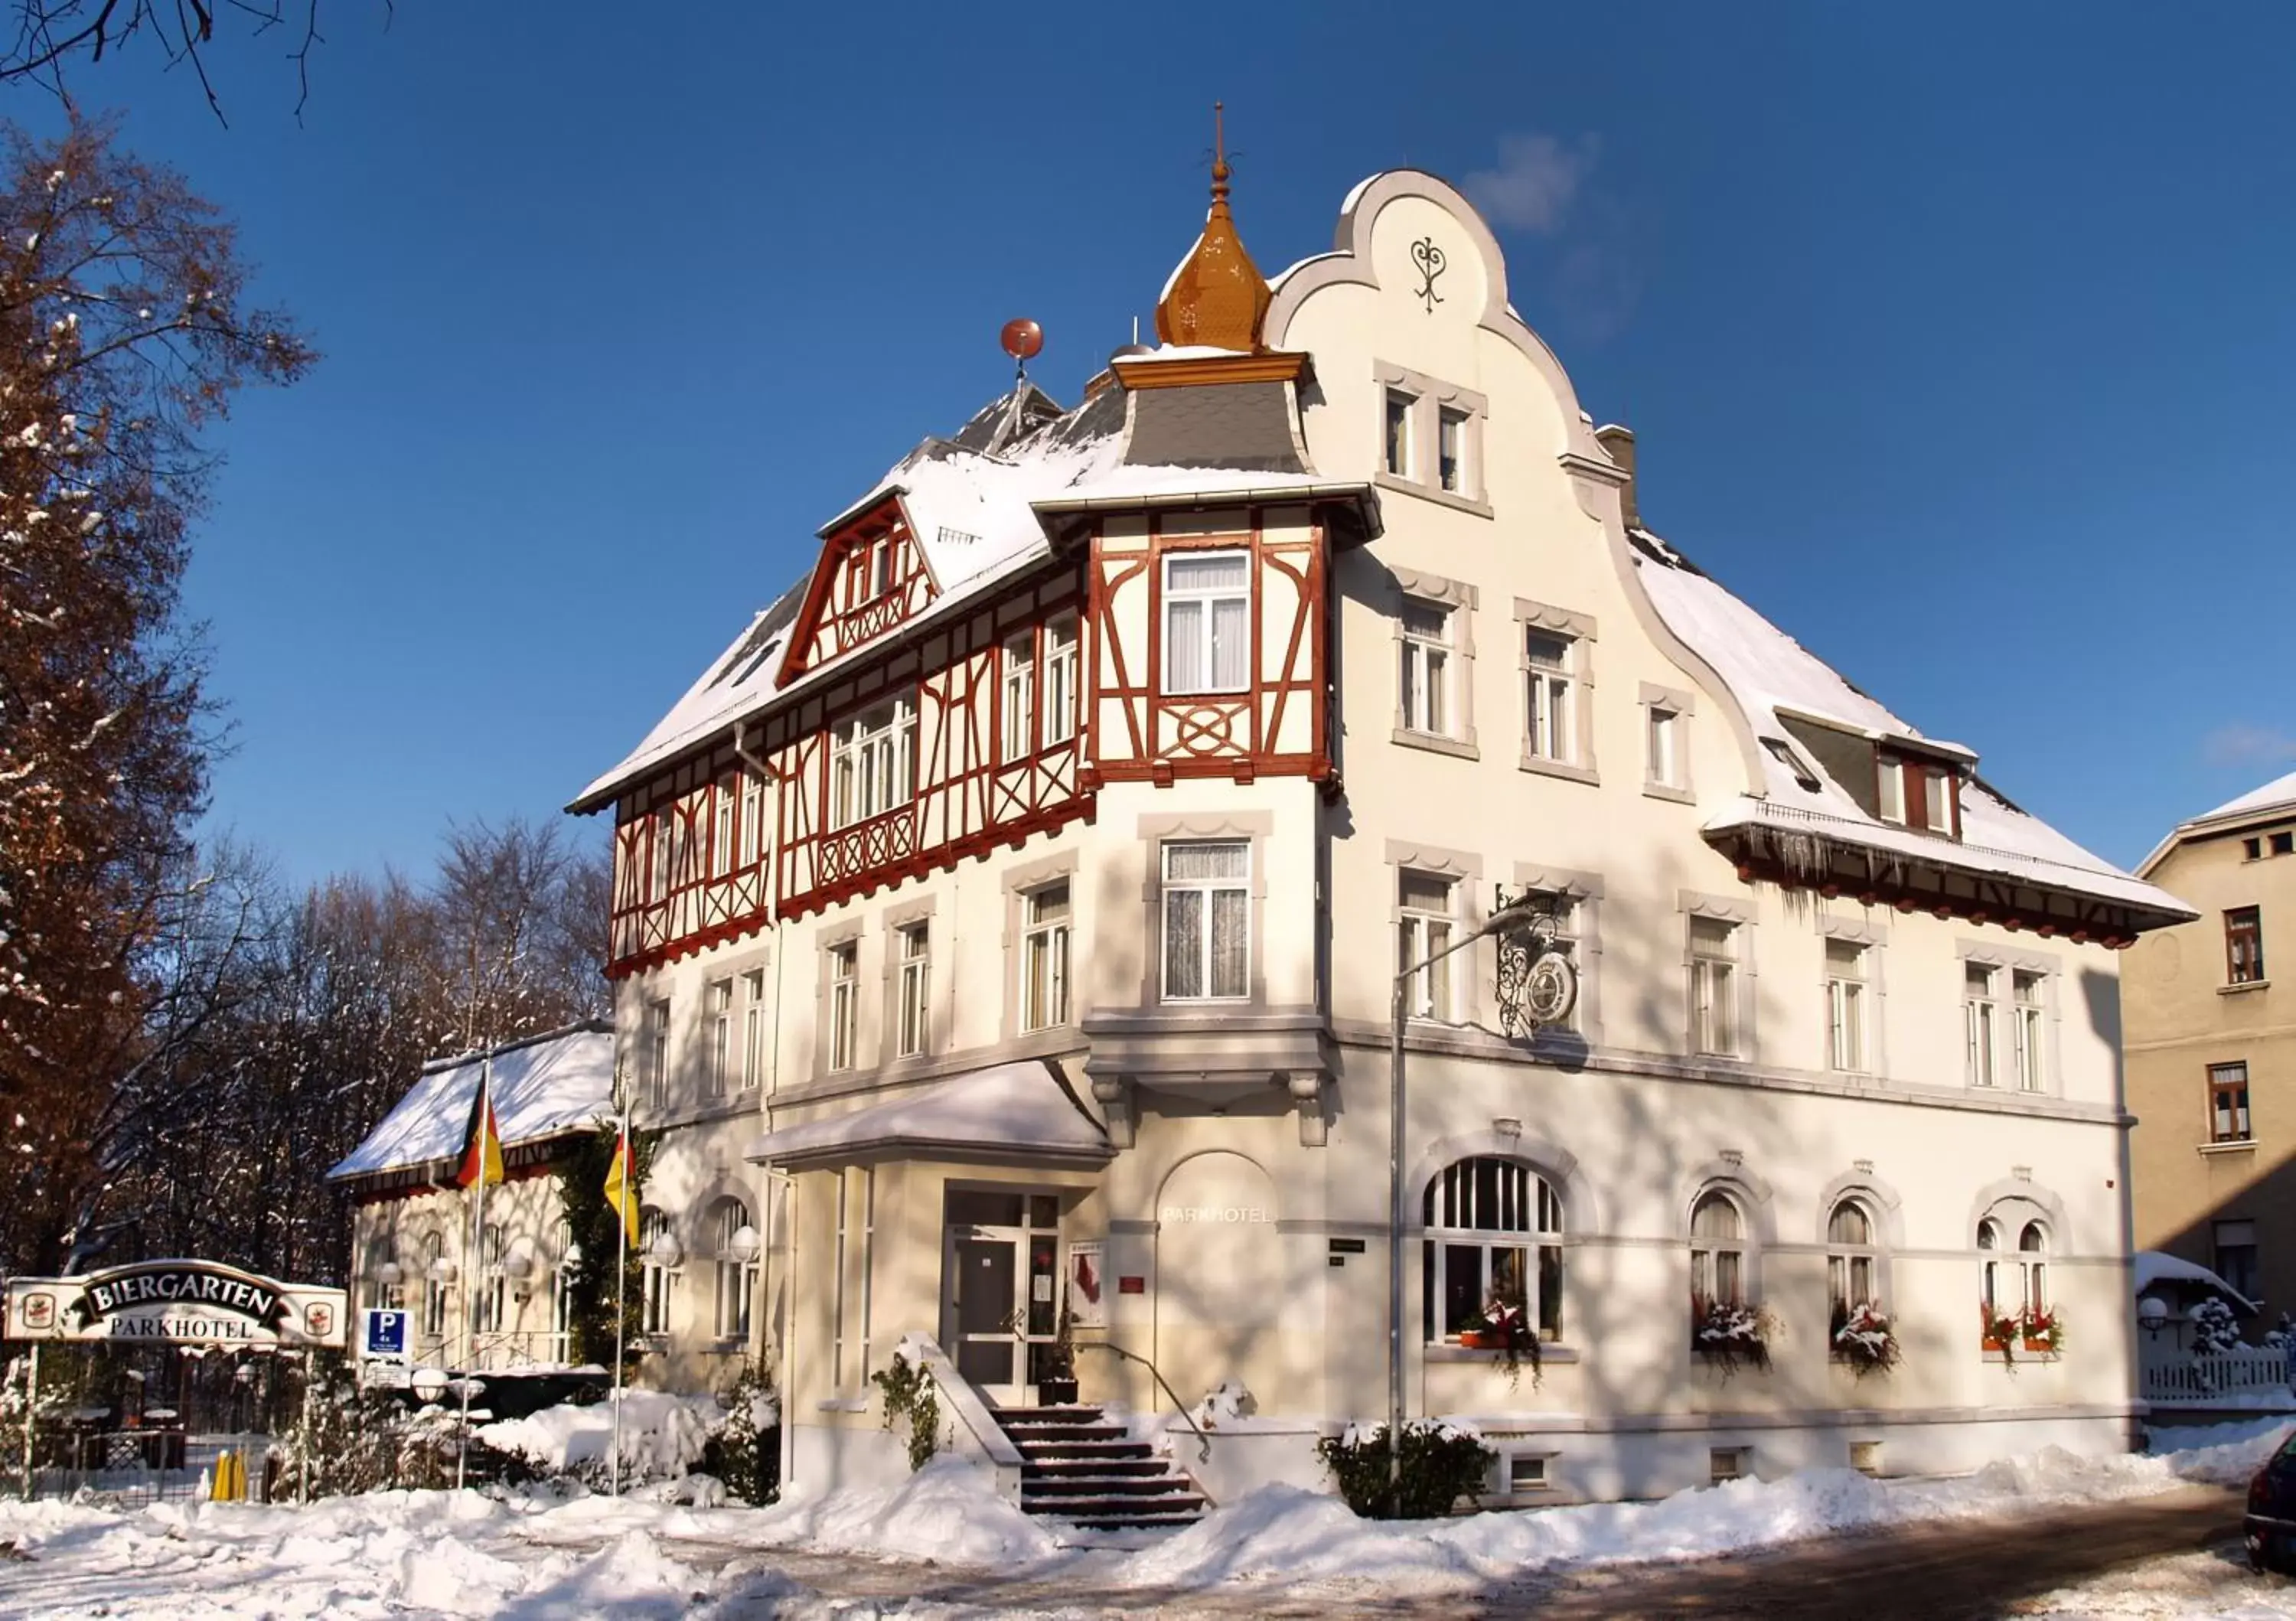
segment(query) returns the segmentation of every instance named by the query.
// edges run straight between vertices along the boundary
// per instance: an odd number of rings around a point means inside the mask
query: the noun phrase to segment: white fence
[[[2141,1370],[2141,1396],[2150,1403],[2203,1403],[2234,1395],[2290,1392],[2289,1364],[2285,1354],[2278,1348],[2243,1347],[2226,1352],[2201,1354],[2170,1350],[2155,1360],[2149,1352],[2144,1355]]]

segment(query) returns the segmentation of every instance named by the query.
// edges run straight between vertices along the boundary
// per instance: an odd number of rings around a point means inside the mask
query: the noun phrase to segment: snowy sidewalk
[[[1877,1482],[1844,1470],[1809,1471],[1771,1483],[1743,1481],[1653,1502],[1482,1514],[1419,1525],[1358,1521],[1332,1497],[1270,1487],[1218,1510],[1197,1526],[1137,1551],[1063,1547],[1052,1527],[994,1497],[982,1476],[954,1460],[939,1461],[895,1490],[839,1492],[760,1510],[695,1509],[654,1501],[406,1492],[330,1500],[302,1510],[227,1504],[120,1511],[61,1503],[0,1504],[0,1534],[29,1559],[0,1564],[0,1617],[40,1621],[93,1616],[191,1621],[210,1617],[554,1618],[898,1613],[1140,1614],[1159,1605],[1226,1613],[1452,1613],[1499,1596],[1556,1598],[1562,1576],[1595,1566],[1741,1553],[1841,1533],[1953,1524],[1975,1542],[2051,1511],[2162,1499],[2185,1483],[2242,1484],[2278,1434],[2160,1457],[2080,1460],[2055,1452],[2005,1461],[1954,1482]],[[1590,1598],[1609,1582],[1568,1582]]]

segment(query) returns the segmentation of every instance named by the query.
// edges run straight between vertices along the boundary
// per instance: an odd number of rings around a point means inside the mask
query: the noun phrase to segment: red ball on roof
[[[1043,348],[1044,332],[1039,323],[1031,319],[1019,318],[1006,323],[1001,331],[1000,340],[1004,352],[1017,360],[1024,361],[1036,356]]]

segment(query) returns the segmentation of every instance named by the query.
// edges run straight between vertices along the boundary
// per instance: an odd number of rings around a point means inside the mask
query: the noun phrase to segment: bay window
[[[906,697],[874,707],[840,724],[832,733],[830,817],[832,828],[840,828],[884,814],[909,801],[914,794],[916,760],[916,708],[914,699]]]
[[[1046,626],[1042,689],[1042,744],[1048,748],[1073,738],[1078,728],[1079,645],[1078,620],[1070,616],[1062,616]]]
[[[1004,676],[1002,690],[1002,744],[999,758],[1006,764],[1025,757],[1035,750],[1035,661],[1034,635],[1031,631],[1006,641],[1003,650]]]

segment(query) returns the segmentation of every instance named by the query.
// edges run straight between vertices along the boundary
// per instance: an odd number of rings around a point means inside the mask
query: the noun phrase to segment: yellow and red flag
[[[505,1179],[502,1143],[490,1095],[490,1078],[482,1074],[466,1131],[465,1147],[456,1175],[457,1185],[465,1189],[480,1184],[499,1184]]]
[[[622,1128],[603,1189],[607,1204],[619,1214],[627,1242],[633,1249],[639,1244],[640,1207],[637,1193],[634,1153],[627,1129]]]

